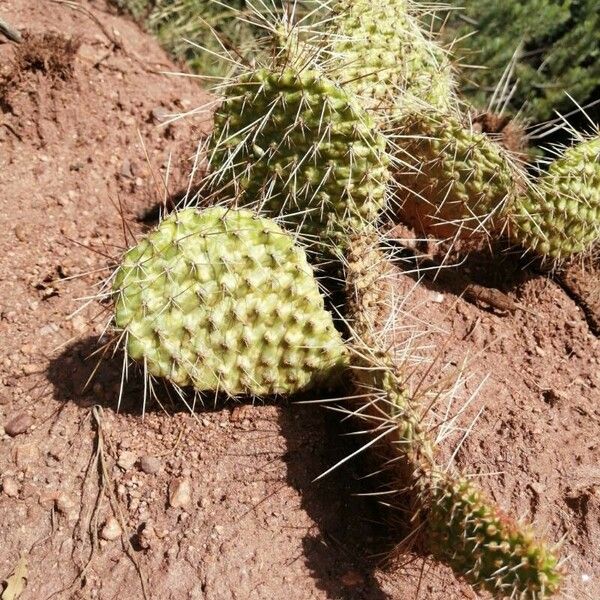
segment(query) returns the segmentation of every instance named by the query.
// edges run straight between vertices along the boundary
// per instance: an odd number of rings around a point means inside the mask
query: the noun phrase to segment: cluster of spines
[[[440,238],[463,238],[494,231],[502,226],[504,215],[510,211],[520,188],[525,185],[525,175],[503,149],[484,134],[476,131],[457,116],[433,111],[429,114],[416,113],[399,124],[394,136],[397,148],[395,181],[401,217],[420,232],[431,233]]]
[[[392,116],[405,115],[423,108],[450,109],[455,105],[454,84],[450,62],[444,51],[425,34],[411,8],[412,2],[405,0],[391,0],[387,2],[373,2],[369,0],[339,0],[331,7],[334,14],[332,30],[333,50],[338,56],[341,72],[349,87],[367,103],[371,109],[378,111],[385,122]]]

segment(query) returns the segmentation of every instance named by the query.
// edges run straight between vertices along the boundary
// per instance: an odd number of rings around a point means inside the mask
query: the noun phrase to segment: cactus
[[[592,245],[600,240],[600,134],[581,141],[567,150],[549,166],[548,172],[541,177],[537,186],[519,198],[509,216],[510,232],[513,240],[532,252],[555,259],[561,259],[591,249]]]
[[[368,101],[371,108],[383,108],[386,113],[408,113],[420,107],[429,106],[439,109],[449,109],[454,103],[453,79],[449,61],[443,50],[422,31],[409,0],[391,0],[387,2],[374,2],[370,0],[340,0],[332,6],[335,17],[333,24],[334,52],[339,54],[340,74],[352,90]]]
[[[423,524],[423,536],[427,549],[435,556],[450,565],[456,573],[465,577],[477,588],[486,589],[499,598],[507,597],[528,600],[540,600],[555,593],[559,589],[560,573],[556,556],[545,544],[536,540],[528,527],[517,524],[489,500],[466,478],[437,464],[434,444],[427,429],[419,402],[410,391],[400,367],[396,365],[375,332],[385,305],[385,286],[389,268],[377,245],[377,233],[353,235],[347,264],[348,312],[354,331],[354,347],[350,355],[354,388],[349,400],[352,414],[366,422],[373,432],[386,459],[386,464],[394,469],[401,482],[401,487],[410,489],[415,519]]]
[[[524,176],[503,149],[484,134],[475,132],[455,117],[446,113],[416,114],[399,125],[397,160],[398,164],[395,181],[399,187],[398,194],[401,215],[407,222],[420,231],[442,237],[469,237],[475,232],[490,231],[501,227],[503,214],[510,209]]]
[[[556,555],[535,538],[527,526],[521,526],[505,514],[479,491],[472,482],[464,478],[450,476],[442,471],[424,475],[420,483],[424,502],[428,508],[427,519],[432,551],[434,555],[446,561],[455,571],[464,575],[477,587],[486,589],[498,597],[516,597],[529,600],[539,600],[555,593],[559,589],[560,575]]]
[[[149,375],[167,378],[179,386],[193,385],[197,391],[216,390],[232,395],[244,394],[261,395],[292,393],[319,383],[335,381],[335,374],[345,362],[345,351],[341,337],[335,329],[304,253],[276,223],[245,210],[232,210],[216,207],[199,212],[190,208],[171,214],[136,246],[126,253],[114,277],[115,326],[124,339],[127,356],[144,365]]]
[[[318,239],[327,231],[334,234],[341,221],[351,218],[355,223],[374,220],[385,203],[387,164],[384,138],[374,128],[372,119],[353,97],[319,71],[289,64],[282,68],[263,68],[243,74],[226,88],[226,97],[215,117],[215,128],[212,136],[210,161],[215,169],[210,178],[211,184],[236,197],[239,204],[253,205],[268,216],[285,215],[286,222],[300,228],[303,235]]]

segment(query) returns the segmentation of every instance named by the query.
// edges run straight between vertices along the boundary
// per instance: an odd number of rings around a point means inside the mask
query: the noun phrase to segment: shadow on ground
[[[379,483],[375,478],[367,484],[358,476],[369,472],[366,454],[341,466],[322,480],[315,482],[315,478],[362,445],[366,440],[347,435],[349,428],[341,424],[339,416],[324,410],[320,405],[305,405],[292,401],[280,409],[278,424],[286,440],[287,450],[284,457],[287,468],[287,483],[301,493],[302,506],[316,525],[307,532],[303,542],[303,556],[318,587],[326,592],[329,598],[344,600],[384,600],[388,597],[382,590],[373,574],[381,554],[390,548],[390,538],[383,525],[385,518],[376,500],[370,497],[356,497],[357,493],[372,492]],[[86,408],[98,404],[114,411],[120,393],[122,370],[122,354],[107,352],[101,361],[97,338],[90,337],[70,345],[50,363],[47,374],[53,386],[55,398],[61,403],[71,402]],[[120,412],[142,416],[141,399],[144,392],[143,377],[138,369],[132,368],[122,390]],[[145,411],[165,411],[170,414],[188,409],[167,384],[160,383],[156,391],[157,398],[148,400]],[[219,410],[226,404],[223,400],[214,409],[197,405],[197,411]]]

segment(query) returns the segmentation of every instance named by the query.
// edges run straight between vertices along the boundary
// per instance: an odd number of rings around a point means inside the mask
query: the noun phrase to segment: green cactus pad
[[[127,356],[145,365],[150,375],[167,378],[179,386],[193,385],[197,390],[217,390],[232,395],[244,394],[261,395],[292,393],[333,378],[346,355],[342,340],[334,327],[305,254],[276,223],[245,210],[232,210],[216,207],[199,212],[190,208],[173,213],[125,255],[114,279],[116,329],[124,332]]]
[[[469,237],[475,232],[489,231],[498,227],[498,218],[511,206],[522,176],[519,171],[499,145],[495,143],[484,134],[475,132],[452,116],[446,115],[425,116],[417,115],[409,122],[401,124],[399,134],[400,143],[397,158],[400,164],[396,177],[402,217],[417,230],[440,237]]]
[[[542,543],[538,542],[526,528],[518,525],[491,503],[466,479],[455,480],[446,473],[438,473],[426,494],[430,496],[429,529],[430,545],[434,554],[447,562],[457,572],[463,575],[478,587],[487,589],[498,597],[520,598],[524,600],[541,600],[558,591],[560,580],[557,557]]]
[[[214,168],[212,178],[213,184],[236,196],[240,205],[250,204],[269,216],[284,215],[286,223],[298,227],[303,234],[319,239],[326,229],[337,230],[341,221],[350,220],[356,223],[373,221],[384,204],[387,176],[386,144],[382,136],[374,131],[373,121],[355,99],[322,74],[313,70],[288,67],[280,71],[261,69],[244,75],[226,90],[226,99],[216,114],[210,162]]]
[[[519,198],[511,215],[511,236],[515,242],[536,253],[558,259],[566,258],[576,253],[584,252],[600,239],[600,135],[581,142],[565,151],[563,155],[551,164],[547,173],[541,178],[538,186]]]
[[[450,108],[454,99],[452,75],[449,61],[443,50],[423,33],[416,18],[411,14],[410,3],[405,0],[390,0],[386,2],[374,2],[370,0],[338,0],[333,9],[337,16],[334,22],[334,34],[338,39],[334,44],[334,51],[340,55],[342,65],[341,75],[351,88],[364,98],[370,98],[372,107],[380,106],[385,109],[396,108],[406,113],[414,109],[416,105],[428,105],[441,109]]]

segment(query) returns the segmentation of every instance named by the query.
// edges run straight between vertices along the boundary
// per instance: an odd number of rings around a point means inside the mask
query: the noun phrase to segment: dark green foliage
[[[465,9],[454,12],[446,31],[447,39],[473,34],[457,43],[455,50],[456,56],[463,64],[480,65],[487,69],[468,69],[463,71],[463,90],[478,107],[486,107],[498,82],[517,51],[517,61],[511,82],[519,82],[509,105],[510,112],[515,113],[523,107],[522,114],[533,122],[538,123],[556,116],[554,111],[567,112],[576,108],[565,92],[567,92],[581,105],[591,102],[600,95],[600,0],[508,0],[501,2],[494,0],[452,0],[451,4]],[[597,106],[593,111],[596,119],[600,116]]]

